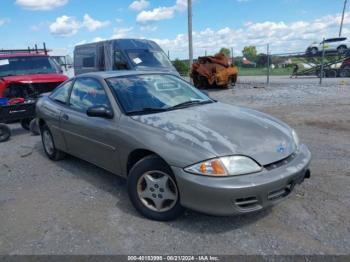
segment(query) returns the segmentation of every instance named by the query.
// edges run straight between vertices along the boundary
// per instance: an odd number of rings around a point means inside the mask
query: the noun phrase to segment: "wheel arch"
[[[145,158],[146,157],[154,155],[161,159],[166,164],[170,167],[168,163],[162,157],[156,153],[150,150],[146,149],[138,148],[140,149],[136,149],[129,153],[127,160],[126,169],[126,173],[128,177],[130,171],[136,163]]]
[[[338,46],[337,49],[341,48],[342,47],[346,48],[347,49],[348,48],[346,44],[342,44]]]

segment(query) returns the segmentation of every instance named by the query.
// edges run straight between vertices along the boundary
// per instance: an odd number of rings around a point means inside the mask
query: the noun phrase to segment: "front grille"
[[[59,85],[62,83],[60,82],[52,82],[50,83],[36,83],[24,84],[20,83],[12,84],[5,89],[5,97],[10,98],[16,98],[20,97],[25,98],[35,98],[39,97],[39,95],[44,93],[51,92]]]
[[[61,84],[61,82],[53,82],[51,83],[35,83],[31,84],[31,85],[37,93],[41,94],[43,93],[52,92],[57,86]]]
[[[289,163],[295,158],[297,154],[295,153],[292,154],[286,158],[283,159],[272,163],[264,166],[265,169],[270,170],[277,168],[278,168]]]

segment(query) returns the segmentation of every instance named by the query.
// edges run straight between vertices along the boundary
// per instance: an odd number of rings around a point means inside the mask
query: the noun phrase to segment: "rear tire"
[[[27,130],[28,132],[30,129],[30,122],[33,120],[29,118],[27,119],[22,119],[20,122],[21,125],[23,129]]]
[[[152,155],[144,158],[135,164],[133,168],[130,170],[127,183],[129,196],[132,203],[138,212],[147,218],[160,221],[167,221],[175,219],[183,213],[184,209],[181,205],[179,192],[173,173],[167,164],[161,159],[155,155]]]
[[[336,78],[337,76],[337,71],[335,70],[330,70],[326,73],[326,77],[329,78]]]
[[[33,119],[30,123],[29,128],[33,135],[37,136],[40,135],[40,132],[38,124],[36,120],[37,119]]]
[[[339,46],[337,49],[338,54],[344,54],[346,52],[347,48],[346,46]]]
[[[41,129],[41,136],[44,150],[46,154],[51,160],[56,161],[60,160],[64,158],[66,154],[63,152],[57,149],[55,146],[54,140],[52,134],[47,125],[43,125]]]
[[[11,131],[9,127],[8,126],[4,124],[0,124],[0,142],[4,142],[8,140],[9,139],[11,135]]]

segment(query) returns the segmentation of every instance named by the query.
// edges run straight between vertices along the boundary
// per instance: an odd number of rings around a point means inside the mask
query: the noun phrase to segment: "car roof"
[[[140,39],[124,38],[120,38],[122,39],[117,39],[105,40],[97,42],[90,43],[78,45],[74,46],[77,51],[79,49],[92,48],[106,44],[117,44],[119,48],[124,50],[127,49],[147,49],[152,50],[161,51],[161,49],[154,41],[146,39]]]
[[[347,37],[334,37],[332,38],[328,38],[324,40],[334,40],[347,39]]]
[[[105,79],[109,78],[125,76],[139,75],[150,74],[168,74],[173,75],[173,73],[172,72],[156,71],[149,71],[129,70],[119,70],[117,71],[104,71],[88,73],[83,74],[76,76],[76,78],[83,77],[88,77],[86,76],[92,77],[96,77]]]

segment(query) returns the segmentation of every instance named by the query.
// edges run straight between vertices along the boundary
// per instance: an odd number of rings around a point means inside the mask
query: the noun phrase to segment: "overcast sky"
[[[49,48],[65,48],[71,52],[75,44],[114,38],[144,38],[156,40],[166,52],[170,51],[171,58],[187,58],[187,0],[99,0],[1,0],[0,17],[0,31],[1,39],[0,48],[22,48],[36,43],[40,44],[45,41]],[[332,37],[338,35],[343,0],[203,0],[193,0],[193,11],[194,49],[196,56],[204,54],[205,50],[209,53],[215,53],[222,47],[233,47],[235,55],[240,55],[244,45],[256,45],[262,53],[266,48],[266,44],[270,42],[272,53],[304,51],[309,44],[314,41],[319,41],[324,37]],[[344,36],[350,36],[350,11],[345,17]]]

